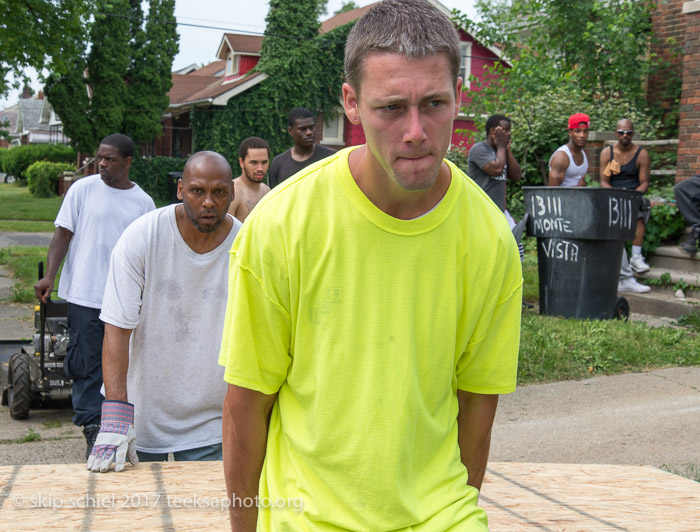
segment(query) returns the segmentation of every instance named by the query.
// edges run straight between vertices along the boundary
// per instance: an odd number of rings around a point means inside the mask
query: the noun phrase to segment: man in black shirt
[[[623,119],[617,122],[616,134],[619,141],[613,146],[604,148],[600,156],[600,183],[603,188],[609,188],[635,190],[645,194],[649,188],[650,180],[650,158],[648,152],[642,147],[638,146],[632,141],[635,132],[633,123],[627,119]],[[623,255],[618,291],[637,292],[642,293],[651,290],[648,286],[637,283],[634,279],[633,272],[642,273],[651,269],[641,254],[646,225],[650,217],[651,205],[644,197],[638,215],[635,236],[632,247],[632,257],[628,260],[626,250]]]
[[[268,180],[269,188],[273,188],[283,181],[309,165],[336,152],[330,148],[314,143],[315,127],[314,115],[307,108],[296,108],[288,114],[288,131],[294,142],[293,147],[275,157],[271,165]]]

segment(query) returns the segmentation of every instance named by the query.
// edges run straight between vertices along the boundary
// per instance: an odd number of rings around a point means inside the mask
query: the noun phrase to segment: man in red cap
[[[587,143],[590,125],[590,117],[583,113],[577,113],[570,116],[568,122],[568,131],[569,139],[568,143],[558,148],[551,157],[549,163],[549,186],[564,186],[568,187],[585,186],[585,176],[588,169],[588,160],[583,149]]]

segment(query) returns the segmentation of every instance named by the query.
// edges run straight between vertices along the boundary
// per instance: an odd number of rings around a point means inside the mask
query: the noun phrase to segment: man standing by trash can
[[[585,177],[589,166],[586,154],[583,149],[587,142],[590,126],[590,117],[584,113],[577,113],[570,116],[568,120],[568,131],[569,139],[568,143],[558,148],[550,158],[549,165],[548,185],[570,187],[585,186]]]
[[[458,35],[451,20],[427,0],[384,0],[368,11],[349,32],[345,52],[344,110],[350,121],[363,127],[368,143],[335,154],[266,196],[245,223],[231,251],[229,297],[220,358],[229,385],[223,416],[224,464],[233,530],[279,530],[487,530],[486,514],[476,504],[486,466],[498,394],[513,392],[515,385],[523,280],[517,248],[502,212],[457,167],[444,160],[461,103],[460,52]],[[290,509],[288,501],[301,499],[303,504]]]
[[[294,143],[292,147],[273,159],[270,169],[268,183],[272,189],[285,180],[313,163],[333,154],[336,150],[314,143],[316,129],[314,115],[307,108],[296,108],[288,114],[288,132]]]
[[[684,253],[690,256],[694,256],[697,252],[698,246],[700,242],[700,174],[697,174],[676,184],[674,188],[674,193],[679,211],[687,223],[690,227],[690,231],[685,242],[680,245],[680,250]]]
[[[113,251],[100,318],[105,322],[104,358],[105,399],[102,409],[102,425],[87,465],[90,470],[106,472],[114,462],[116,472],[124,469],[127,456],[130,461],[166,461],[171,451],[176,460],[221,460],[221,407],[226,389],[221,368],[216,361],[220,342],[227,288],[227,254],[242,223],[227,213],[232,197],[231,169],[225,158],[215,152],[199,152],[189,158],[178,186],[178,197],[183,203],[161,208],[137,220],[123,234]]]
[[[647,150],[632,141],[635,132],[633,123],[627,119],[618,120],[616,132],[617,140],[614,146],[610,146],[603,149],[600,156],[600,183],[603,188],[634,190],[644,193],[648,190],[650,182],[650,159]],[[637,218],[635,236],[632,247],[632,257],[628,260],[627,251],[623,252],[618,291],[642,293],[651,291],[650,287],[637,282],[634,277],[634,272],[642,273],[651,269],[642,256],[642,247],[645,231],[651,212],[651,204],[647,198],[642,198]]]
[[[37,298],[45,302],[49,299],[60,264],[66,258],[58,289],[58,296],[68,302],[68,321],[70,338],[64,365],[65,374],[73,380],[72,390],[73,422],[83,429],[89,455],[99,430],[102,400],[100,389],[102,385],[102,348],[104,325],[99,319],[111,251],[126,227],[138,217],[155,208],[153,200],[136,184],[129,180],[129,172],[134,154],[134,145],[130,138],[121,134],[115,134],[102,139],[97,152],[99,174],[88,176],[78,180],[69,188],[55,221],[56,229],[48,250],[46,275],[34,285]]]

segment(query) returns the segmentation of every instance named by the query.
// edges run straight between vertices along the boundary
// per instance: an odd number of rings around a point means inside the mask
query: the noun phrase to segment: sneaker
[[[638,255],[632,255],[630,261],[630,265],[633,270],[637,273],[643,273],[649,271],[650,267],[644,260],[643,256],[640,254]]]
[[[693,257],[696,254],[698,241],[700,240],[700,227],[692,227],[687,239],[684,243],[680,245],[680,251]]]
[[[646,293],[651,291],[651,287],[649,286],[638,283],[634,278],[627,278],[622,280],[618,284],[618,292],[627,292],[642,293]]]
[[[100,429],[100,424],[91,424],[83,426],[83,432],[86,442],[87,446],[86,455],[86,459],[88,459],[91,453],[98,434]]]

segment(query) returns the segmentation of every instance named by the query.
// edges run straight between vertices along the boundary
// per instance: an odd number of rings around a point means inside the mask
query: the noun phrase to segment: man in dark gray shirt
[[[506,178],[514,182],[520,181],[521,175],[521,169],[511,151],[511,124],[510,119],[503,115],[492,115],[487,120],[485,129],[487,134],[485,140],[477,143],[470,149],[468,156],[468,176],[478,184],[502,211],[506,211]]]
[[[294,142],[294,146],[281,154],[275,157],[271,165],[268,178],[269,188],[273,188],[283,181],[309,165],[334,153],[333,149],[314,143],[315,127],[314,115],[306,108],[296,108],[288,114],[288,131]]]

